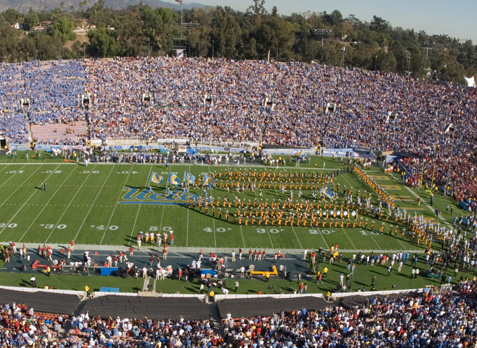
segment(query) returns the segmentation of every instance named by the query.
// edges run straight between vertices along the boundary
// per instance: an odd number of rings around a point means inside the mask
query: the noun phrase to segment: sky
[[[273,6],[277,7],[279,15],[287,15],[293,13],[303,13],[308,11],[329,13],[338,9],[345,18],[352,14],[364,22],[370,22],[375,15],[389,22],[393,28],[400,27],[404,29],[413,29],[417,32],[423,30],[428,34],[445,34],[452,38],[457,38],[463,40],[471,39],[475,46],[477,42],[477,0],[364,0],[359,1],[355,0],[265,0],[265,8],[270,12]],[[235,10],[244,11],[252,4],[253,0],[184,0],[184,3],[191,2],[200,3],[207,6],[228,6]]]

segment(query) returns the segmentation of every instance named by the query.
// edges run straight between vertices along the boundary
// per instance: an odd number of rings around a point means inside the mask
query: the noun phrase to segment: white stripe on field
[[[52,230],[48,236],[45,242],[46,244],[57,227],[61,220],[68,210],[74,201],[79,192],[80,192],[95,168],[97,167],[95,166],[88,174],[83,182],[79,187],[74,195],[63,211],[62,215],[60,217]]]
[[[110,217],[104,231],[103,235],[99,244],[102,245],[104,238],[108,230],[113,217],[116,209],[119,204],[120,199],[123,192],[124,191],[120,190],[119,196],[111,214],[110,213]],[[130,175],[133,170],[135,166],[134,164],[133,166],[129,171],[124,184],[122,185],[125,186],[130,176]]]
[[[131,243],[131,239],[132,241],[134,231],[136,228],[137,221],[140,211],[142,205],[140,204],[139,203],[138,208],[135,218],[132,230],[131,231],[130,239],[129,239],[128,244],[130,247]],[[149,171],[149,174],[148,174],[145,186],[147,185],[150,177],[151,177],[152,167],[152,165]]]
[[[23,234],[20,238],[19,241],[21,242],[33,225],[38,219],[46,208],[52,199],[53,199],[63,186],[64,184],[75,171],[74,168],[67,176],[64,180],[58,187],[56,190],[37,215],[30,225]],[[51,176],[53,173],[49,175]]]
[[[101,188],[102,189],[99,189],[97,194],[87,213],[86,213],[84,218],[73,240],[76,240],[89,215],[96,201],[101,194],[103,187],[104,189],[105,184],[108,180],[108,179],[115,167],[113,166],[112,166],[110,171]]]
[[[5,229],[18,214],[28,202],[35,194],[35,193],[40,190],[36,189],[35,189],[33,193],[30,196],[21,206],[14,215],[0,232],[0,236],[4,231]],[[4,201],[0,207],[1,208],[9,198],[13,196],[23,185],[19,185],[19,187],[5,200]],[[25,182],[26,182],[44,165],[41,165],[38,169],[29,176]]]

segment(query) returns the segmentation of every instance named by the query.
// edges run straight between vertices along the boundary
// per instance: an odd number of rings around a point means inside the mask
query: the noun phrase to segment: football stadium
[[[0,237],[2,258],[0,276],[2,342],[7,346],[201,347],[212,346],[282,347],[359,346],[473,346],[477,343],[475,327],[477,169],[475,154],[477,102],[475,89],[379,73],[307,63],[158,57],[26,62],[0,65],[1,78]]]

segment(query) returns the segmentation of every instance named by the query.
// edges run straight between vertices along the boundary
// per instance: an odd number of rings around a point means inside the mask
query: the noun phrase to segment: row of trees
[[[313,12],[281,16],[275,6],[269,13],[265,7],[265,0],[253,0],[253,4],[245,13],[236,11],[229,7],[197,8],[180,12],[166,8],[155,8],[140,5],[122,10],[114,10],[104,6],[104,0],[100,0],[89,9],[59,8],[50,11],[30,12],[24,15],[10,9],[0,15],[0,58],[4,61],[14,61],[36,59],[80,58],[84,56],[102,57],[155,55],[174,54],[174,48],[183,47],[187,56],[209,56],[239,59],[262,59],[318,61],[328,65],[343,65],[387,72],[395,72],[446,81],[465,83],[464,76],[473,76],[477,69],[477,47],[470,41],[461,42],[444,35],[437,36],[400,28],[392,28],[386,20],[375,16],[371,22],[362,22],[352,14],[345,18],[338,10],[320,13]],[[88,43],[75,42],[65,46],[67,40],[75,40],[74,27],[84,19],[97,28],[88,31]],[[22,22],[27,30],[34,27],[43,21],[53,21],[44,31],[31,32],[13,29],[10,24]]]

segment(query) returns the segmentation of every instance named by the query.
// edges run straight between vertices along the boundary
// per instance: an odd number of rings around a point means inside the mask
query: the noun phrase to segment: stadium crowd
[[[402,151],[420,157],[424,162],[426,179],[430,179],[433,171],[435,184],[448,186],[457,199],[477,197],[475,142],[477,130],[477,101],[475,89],[453,84],[439,84],[394,74],[378,73],[352,68],[341,68],[295,62],[237,61],[221,59],[181,59],[163,57],[159,58],[122,58],[103,60],[33,62],[20,65],[2,64],[0,93],[2,97],[1,128],[14,143],[28,139],[28,122],[43,124],[86,120],[92,138],[133,138],[145,140],[157,140],[186,139],[192,142],[215,141],[224,143],[229,141],[242,142],[262,140],[266,144],[312,148],[321,143],[328,148],[365,147],[373,149]],[[30,108],[18,108],[19,97],[29,97]],[[86,93],[92,98],[87,108],[81,108],[81,95]],[[411,175],[416,178],[420,176],[421,166],[416,166]],[[327,104],[336,102],[336,110],[329,112]]]
[[[305,307],[257,317],[235,318],[231,312],[223,319],[223,331],[213,327],[210,319],[188,320],[155,320],[146,318],[138,319],[102,317],[90,317],[87,312],[76,316],[59,315],[47,316],[21,304],[1,304],[0,309],[0,343],[6,347],[275,347],[472,347],[477,343],[476,300],[476,284],[472,281],[462,281],[452,289],[448,289],[442,293],[430,288],[420,294],[370,297],[363,301],[328,305],[323,309],[310,309]]]

